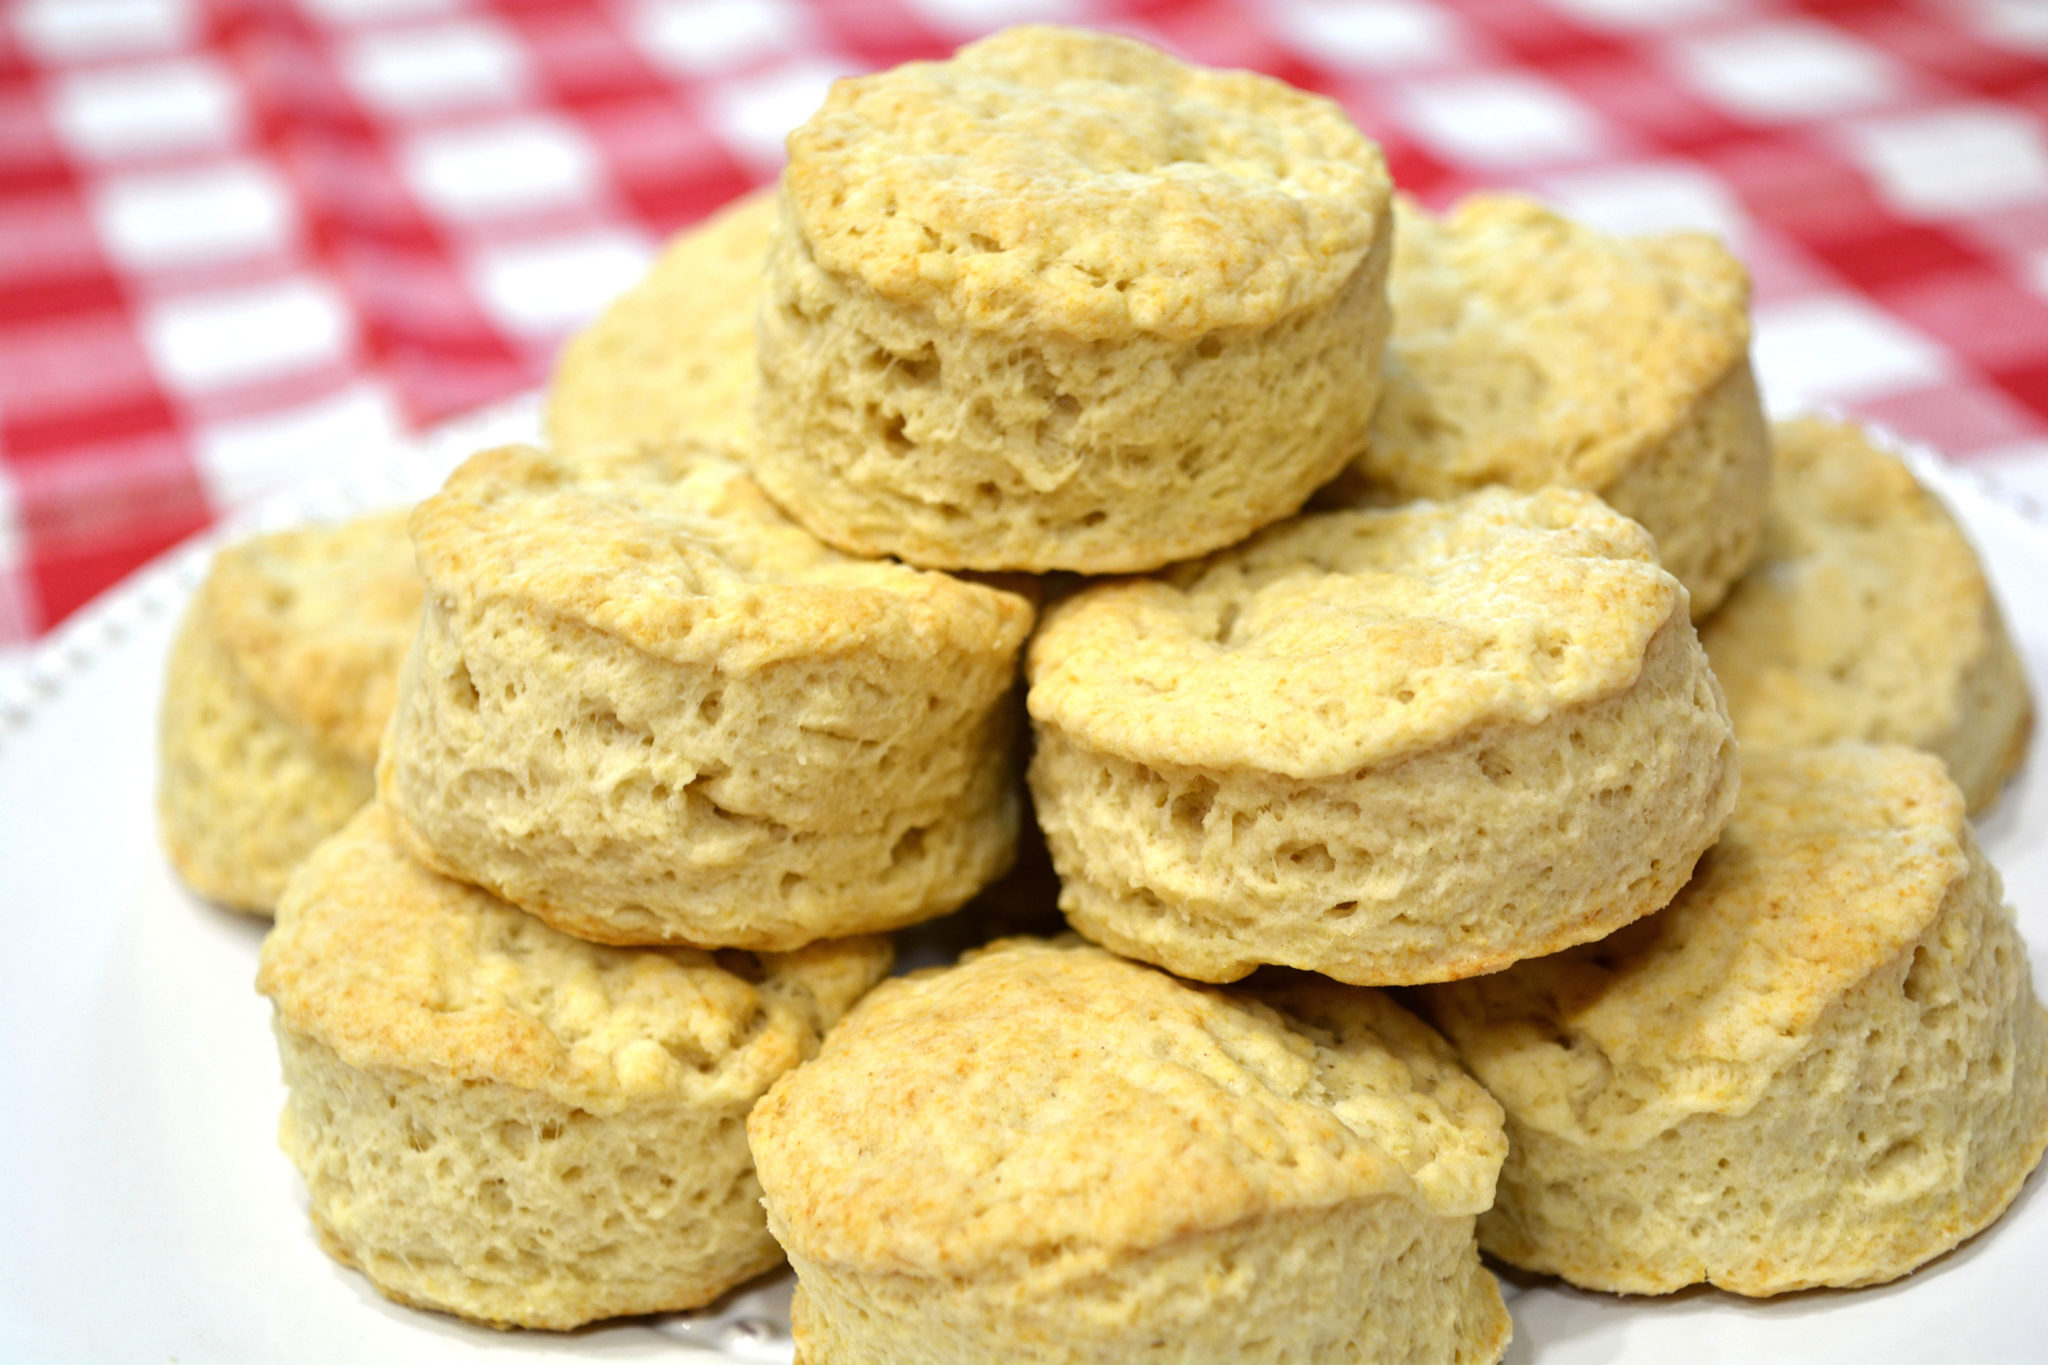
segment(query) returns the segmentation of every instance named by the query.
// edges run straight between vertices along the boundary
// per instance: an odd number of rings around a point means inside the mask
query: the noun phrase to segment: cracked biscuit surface
[[[572,462],[514,446],[472,457],[416,515],[412,527],[429,595],[379,774],[379,791],[414,854],[438,870],[483,886],[563,929],[593,940],[775,949],[911,923],[958,907],[1010,863],[1019,816],[1012,701],[1017,653],[1034,613],[1020,595],[888,562],[856,560],[824,546],[778,513],[735,465],[697,449],[677,446],[589,454]]]
[[[787,954],[608,948],[565,936],[495,897],[422,868],[403,851],[386,812],[373,804],[311,856],[290,883],[262,952],[258,987],[272,998],[288,1097],[279,1139],[306,1182],[315,1227],[327,1249],[394,1299],[495,1325],[565,1329],[604,1317],[696,1307],[781,1260],[764,1222],[742,1124],[750,1107],[775,1079],[815,1052],[821,1035],[889,968],[890,948],[881,937],[832,941]]]
[[[2026,754],[2034,710],[2023,669],[1977,555],[1950,515],[1901,462],[1852,426],[1810,419],[1777,424],[1772,508],[1756,563],[1701,633],[1743,744],[1753,747],[1795,747],[1852,740],[1910,744],[1941,756],[1974,813],[1987,808]]]
[[[777,1084],[748,1120],[772,1227],[799,1274],[794,1320],[800,1361],[815,1365],[886,1360],[903,1365],[1005,1359],[1057,1362],[1498,1360],[1509,1334],[1506,1312],[1471,1243],[1471,1218],[1488,1204],[1503,1150],[1497,1106],[1455,1066],[1443,1041],[1382,994],[1303,978],[1244,993],[1197,987],[1075,941],[1012,940],[880,987],[835,1032],[816,1061]]]
[[[228,907],[268,916],[293,866],[373,796],[377,745],[394,703],[397,675],[418,619],[421,592],[403,509],[252,538],[221,550],[189,607],[169,658],[160,718],[157,808],[162,842],[179,877],[197,893]]]
[[[1390,185],[1381,156],[1333,104],[1256,74],[1195,69],[1132,40],[1051,28],[1018,28],[966,47],[948,63],[917,63],[837,84],[821,110],[792,136],[760,322],[762,379],[756,464],[764,489],[832,544],[934,567],[1102,572],[1150,568],[1230,543],[1295,509],[1360,446],[1375,399],[1385,329]]]
[[[1765,515],[1771,464],[1768,434],[1749,362],[1749,283],[1742,266],[1718,242],[1699,232],[1624,239],[1595,232],[1516,195],[1474,195],[1440,219],[1398,200],[1396,246],[1388,289],[1396,320],[1387,347],[1385,386],[1351,490],[1379,497],[1445,497],[1493,482],[1526,489],[1556,484],[1592,490],[1654,534],[1661,563],[1691,592],[1693,617],[1704,620],[1747,566]]]
[[[1723,703],[1688,619],[1685,590],[1656,564],[1647,534],[1587,493],[1555,488],[1527,495],[1494,488],[1448,503],[1303,516],[1230,550],[1157,576],[1089,587],[1050,610],[1029,652],[1029,706],[1038,740],[1029,775],[1072,925],[1094,941],[1197,980],[1232,981],[1264,963],[1301,967],[1360,984],[1403,984],[1468,976],[1602,935],[1669,902],[1725,819],[1736,790],[1735,751]]]
[[[2012,1199],[2048,1142],[2048,1029],[2011,911],[1965,820],[1962,797],[1934,757],[1907,748],[1848,746],[1746,755],[1742,799],[1722,839],[1672,906],[1608,939],[1487,977],[1420,992],[1426,1007],[1508,1114],[1510,1149],[1496,1206],[1480,1219],[1481,1246],[1510,1263],[1611,1292],[1663,1293],[1703,1281],[1746,1295],[1879,1283],[1903,1274],[1990,1224]]]

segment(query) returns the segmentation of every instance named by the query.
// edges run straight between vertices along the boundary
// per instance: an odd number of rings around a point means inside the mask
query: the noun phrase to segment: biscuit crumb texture
[[[394,1299],[501,1327],[569,1328],[604,1317],[696,1307],[781,1260],[764,1222],[742,1126],[748,1109],[773,1080],[815,1052],[820,1036],[889,966],[885,939],[832,942],[787,955],[609,948],[569,938],[483,892],[428,872],[404,854],[381,807],[371,806],[316,852],[292,880],[262,954],[258,987],[270,996],[289,1096],[279,1139],[305,1181],[322,1245]]]
[[[1489,977],[1423,992],[1424,1004],[1507,1111],[1510,1147],[1496,1206],[1479,1220],[1481,1246],[1507,1262],[1591,1288],[1654,1295],[1704,1281],[1748,1296],[1886,1282],[1951,1248],[1997,1219],[2048,1146],[2048,1029],[2011,911],[1964,818],[1962,798],[1933,757],[1904,748],[1839,747],[1748,756],[1741,807],[1693,882],[1670,908],[1607,939]]]
[[[703,223],[674,236],[644,278],[566,345],[548,388],[546,423],[551,444],[566,450],[644,440],[703,439],[737,450],[750,443],[758,378],[754,320],[777,202],[774,189],[763,189],[735,201]]]
[[[1359,449],[1379,389],[1392,188],[1380,153],[1333,104],[1257,74],[1196,69],[1129,39],[1043,27],[1015,29],[964,48],[952,59],[839,82],[819,112],[793,135],[760,320],[759,477],[767,491],[819,536],[843,548],[940,568],[1102,572],[1149,569],[1230,543],[1295,509]]]
[[[956,909],[1010,863],[1019,819],[1012,682],[1033,607],[1019,595],[891,563],[855,560],[827,548],[776,512],[736,467],[695,448],[629,450],[567,462],[515,447],[473,457],[417,515],[413,529],[430,595],[379,778],[414,855],[587,939],[785,950],[816,939],[892,928]]]
[[[1745,746],[1783,748],[1851,741],[1909,744],[1941,756],[1974,814],[1988,807],[2026,754],[2034,714],[2025,674],[1975,552],[1946,510],[1901,461],[1853,426],[1811,419],[1780,423],[1774,430],[1777,467],[1769,519],[1757,563],[1700,633]]]
[[[1491,482],[1526,489],[1556,484],[1592,490],[1653,533],[1662,564],[1689,589],[1695,621],[1709,615],[1750,561],[1766,511],[1771,463],[1768,432],[1748,359],[1749,283],[1743,268],[1718,241],[1694,232],[1624,240],[1594,232],[1517,195],[1470,196],[1440,220],[1398,199],[1396,243],[1388,290],[1396,321],[1387,348],[1385,386],[1356,482],[1381,496],[1443,498]]]
[[[1497,1288],[1469,1241],[1472,1216],[1487,1205],[1503,1148],[1497,1107],[1454,1063],[1444,1041],[1381,994],[1294,981],[1244,995],[1193,986],[1071,940],[1007,940],[949,967],[884,984],[833,1034],[817,1061],[779,1083],[748,1120],[772,1225],[800,1277],[795,1319],[800,1357],[811,1365],[1025,1358],[1049,1362],[1498,1360],[1510,1330]]]
[[[168,661],[159,728],[158,816],[161,841],[180,879],[195,892],[225,906],[268,917],[292,868],[372,797],[378,740],[394,705],[397,675],[418,618],[421,590],[402,510],[253,538],[220,551],[187,612]]]
[[[1093,587],[1054,607],[1030,649],[1030,707],[1038,738],[1030,776],[1071,924],[1094,941],[1198,980],[1233,981],[1263,962],[1304,968],[1363,985],[1452,980],[1598,937],[1669,902],[1732,809],[1738,772],[1726,711],[1688,619],[1684,589],[1655,563],[1647,534],[1588,494],[1557,488],[1529,495],[1491,488],[1450,503],[1305,516],[1231,550],[1154,578]]]

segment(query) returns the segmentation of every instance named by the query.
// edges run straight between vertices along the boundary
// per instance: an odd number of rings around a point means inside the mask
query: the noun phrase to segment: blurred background
[[[1052,19],[1124,30],[1204,63],[1257,68],[1336,99],[1385,147],[1398,185],[1436,207],[1476,187],[1520,186],[1612,231],[1705,227],[1726,238],[1755,275],[1758,369],[1775,413],[1822,406],[1884,423],[2016,488],[2048,500],[2048,0],[1454,0],[268,0],[14,0],[0,9],[0,670],[83,603],[162,550],[266,492],[347,463],[383,460],[393,438],[539,385],[563,336],[637,278],[662,238],[779,170],[782,142],[835,77],[945,52],[1009,22]]]

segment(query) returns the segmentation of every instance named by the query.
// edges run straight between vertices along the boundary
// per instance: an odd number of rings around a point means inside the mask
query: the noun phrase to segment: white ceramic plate
[[[460,1362],[519,1352],[613,1360],[698,1351],[731,1359],[788,1361],[786,1277],[768,1280],[709,1314],[646,1319],[569,1334],[501,1334],[390,1304],[315,1246],[297,1180],[273,1140],[282,1098],[266,1005],[251,989],[261,923],[195,902],[173,882],[157,850],[153,825],[154,723],[162,663],[175,616],[203,569],[207,545],[181,549],[87,610],[34,658],[26,690],[0,699],[0,894],[7,918],[0,999],[0,1361],[175,1361],[195,1365],[280,1361]],[[2035,1179],[1994,1229],[1896,1285],[1857,1292],[1812,1292],[1756,1304],[1702,1289],[1659,1300],[1623,1300],[1531,1282],[1507,1285],[1516,1333],[1509,1360],[1550,1365],[1687,1360],[1847,1362],[2040,1360],[2048,1346],[2048,1202]],[[2034,680],[2048,679],[2048,530],[1965,476],[1923,458],[1920,469],[1959,514],[1991,566]],[[227,532],[337,515],[425,491],[467,450],[532,432],[533,408],[525,403],[456,426],[353,484],[327,483],[271,505]],[[1980,830],[2041,961],[2048,954],[2048,762],[2033,761]]]

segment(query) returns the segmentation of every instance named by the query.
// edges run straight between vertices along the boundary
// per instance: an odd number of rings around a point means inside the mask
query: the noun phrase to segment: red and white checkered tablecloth
[[[1730,240],[1756,276],[1757,362],[1775,411],[1827,403],[2048,492],[2048,0],[1089,0],[16,0],[0,19],[0,659],[162,549],[265,490],[376,452],[389,437],[539,383],[562,336],[638,275],[661,237],[778,170],[782,138],[838,75],[943,52],[1002,23],[1046,19],[1114,26],[1208,63],[1258,68],[1338,99],[1386,148],[1398,184],[1434,204],[1480,186],[1523,186],[1611,230],[1707,225]]]

